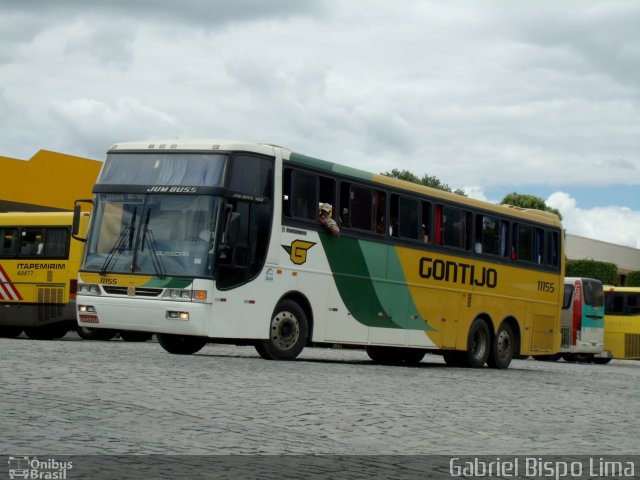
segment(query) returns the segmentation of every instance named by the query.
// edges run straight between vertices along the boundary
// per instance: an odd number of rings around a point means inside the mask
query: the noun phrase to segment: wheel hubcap
[[[280,350],[286,350],[291,348],[297,341],[299,334],[299,326],[297,318],[290,312],[286,311],[284,312],[279,312],[274,318],[272,322],[272,334],[271,336],[273,344]]]

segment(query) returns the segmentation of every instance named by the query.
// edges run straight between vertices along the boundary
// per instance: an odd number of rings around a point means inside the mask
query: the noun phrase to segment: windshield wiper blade
[[[106,275],[110,265],[117,255],[119,255],[122,250],[128,234],[129,246],[129,250],[131,250],[135,229],[134,225],[136,220],[137,208],[134,208],[129,226],[125,227],[120,234],[114,245],[109,252],[100,270],[100,275]]]
[[[157,276],[161,279],[166,278],[165,269],[161,258],[156,255],[157,245],[152,230],[148,228],[151,212],[148,208],[143,228],[142,243],[139,251],[144,252],[145,243],[148,246],[149,252],[153,266]]]
[[[157,276],[161,279],[166,278],[165,269],[161,258],[156,254],[157,246],[152,230],[145,227],[143,233],[143,246],[146,240],[149,250],[149,255],[151,256],[152,264]]]
[[[127,227],[123,229],[120,235],[113,246],[110,250],[100,270],[100,275],[105,275],[108,270],[110,265],[115,258],[117,253],[119,255],[125,243],[127,235],[130,231],[132,227]]]

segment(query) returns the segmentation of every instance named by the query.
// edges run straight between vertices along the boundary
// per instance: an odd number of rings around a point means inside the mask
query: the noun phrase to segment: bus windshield
[[[583,287],[584,303],[589,306],[596,308],[604,306],[604,293],[601,281],[599,281],[588,279],[582,279]]]
[[[84,269],[103,273],[136,273],[162,277],[167,276],[212,277],[215,242],[223,202],[221,198],[203,195],[125,194],[97,194],[92,227],[93,234],[85,252]]]
[[[104,168],[100,176],[99,183],[106,185],[181,185],[213,187],[222,185],[228,156],[224,154],[204,154],[190,153],[182,154],[172,153],[160,154],[154,151],[153,154],[137,153],[112,153],[108,155]]]

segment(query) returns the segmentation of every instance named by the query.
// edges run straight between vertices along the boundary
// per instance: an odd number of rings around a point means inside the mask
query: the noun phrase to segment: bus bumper
[[[79,296],[77,298],[77,321],[79,326],[93,328],[103,328],[119,330],[127,330],[184,335],[207,336],[211,308],[211,304],[192,302],[154,301],[119,300],[112,298],[105,299],[97,296]]]

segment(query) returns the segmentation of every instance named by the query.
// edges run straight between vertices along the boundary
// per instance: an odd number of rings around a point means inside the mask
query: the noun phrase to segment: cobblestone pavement
[[[252,348],[208,344],[200,353],[190,356],[169,355],[156,342],[86,341],[70,335],[59,341],[0,339],[0,454],[8,455],[164,454],[171,455],[286,454],[387,455],[599,455],[639,453],[640,362],[613,361],[608,366],[514,360],[508,370],[448,368],[439,356],[427,355],[418,367],[379,366],[371,363],[363,350],[307,348],[296,362],[263,361]]]

